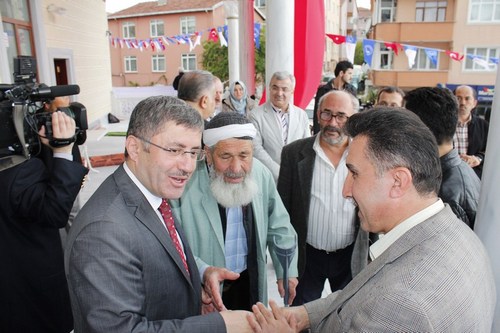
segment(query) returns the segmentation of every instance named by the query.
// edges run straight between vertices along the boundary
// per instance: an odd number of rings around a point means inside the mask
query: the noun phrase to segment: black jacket
[[[315,134],[319,132],[320,128],[319,129],[319,124],[317,116],[318,105],[320,98],[328,92],[332,90],[336,90],[333,85],[333,80],[335,79],[332,79],[325,84],[318,87],[315,97],[315,103],[313,117],[313,133]],[[354,96],[357,97],[357,93],[356,88],[352,85],[348,83],[347,82],[344,86],[344,90],[350,93]]]
[[[461,160],[456,149],[454,149],[440,158],[443,176],[439,196],[444,202],[449,204],[456,216],[466,223],[469,227],[473,228],[475,220],[480,192],[480,180],[475,173],[473,169]]]
[[[481,178],[485,155],[488,133],[488,122],[485,120],[477,116],[473,112],[471,120],[468,125],[468,142],[467,155],[472,155],[477,156],[482,159],[481,163],[477,166],[473,168],[479,178]]]

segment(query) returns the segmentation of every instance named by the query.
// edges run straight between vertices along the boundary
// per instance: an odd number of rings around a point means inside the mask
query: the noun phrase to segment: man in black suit
[[[278,182],[278,189],[298,236],[298,256],[299,278],[294,305],[299,305],[320,298],[327,278],[333,291],[342,289],[367,262],[368,239],[366,232],[359,232],[359,224],[356,220],[355,205],[349,200],[342,197],[342,187],[348,171],[345,163],[350,141],[343,128],[348,118],[357,112],[359,104],[356,98],[346,91],[333,91],[326,94],[319,100],[318,115],[321,131],[313,137],[299,140],[284,147],[282,152],[280,172]],[[356,236],[363,237],[364,241],[356,242],[364,248],[357,247],[354,252]]]
[[[66,333],[72,330],[73,322],[67,285],[64,272],[63,253],[58,229],[65,227],[73,203],[81,187],[82,181],[88,170],[79,163],[72,161],[71,151],[74,143],[56,148],[49,146],[48,141],[43,138],[42,143],[50,147],[53,153],[52,165],[49,169],[39,158],[31,158],[22,163],[4,170],[0,172],[0,259],[2,266],[0,273],[0,332],[21,332],[25,333],[56,332]],[[75,123],[72,118],[61,112],[52,113],[53,138],[68,138],[75,134]],[[41,127],[40,135],[45,137],[45,128]]]

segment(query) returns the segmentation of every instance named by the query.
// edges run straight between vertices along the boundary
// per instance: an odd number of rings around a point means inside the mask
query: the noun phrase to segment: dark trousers
[[[293,302],[294,307],[320,298],[324,288],[325,281],[328,279],[332,292],[343,288],[352,280],[351,265],[351,261],[354,243],[345,248],[332,252],[328,252],[316,249],[308,244],[306,244],[306,264],[304,273],[299,279],[299,283],[296,290],[297,294]]]
[[[250,298],[250,282],[249,278],[248,269],[240,273],[240,277],[236,280],[225,280],[223,288],[222,299],[224,304],[228,310],[244,310],[251,311],[252,304]]]

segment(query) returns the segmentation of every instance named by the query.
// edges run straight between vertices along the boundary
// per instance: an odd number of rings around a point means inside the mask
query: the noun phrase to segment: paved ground
[[[123,120],[119,123],[115,124],[111,124],[106,128],[87,131],[87,140],[85,145],[81,147],[82,156],[87,156],[98,164],[103,160],[100,156],[106,156],[122,154],[124,150],[125,137],[120,137],[106,136],[106,132],[125,132],[129,123]],[[89,172],[87,181],[80,195],[83,204],[86,202],[94,192],[107,177],[114,172],[118,165],[93,167]],[[270,262],[268,265],[268,282],[269,298],[276,300],[280,305],[282,302],[279,296],[277,289],[275,272]],[[328,288],[323,293],[324,297],[329,293]]]

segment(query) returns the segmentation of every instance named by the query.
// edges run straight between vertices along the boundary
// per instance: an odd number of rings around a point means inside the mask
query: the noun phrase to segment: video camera
[[[68,145],[76,141],[80,144],[84,142],[78,142],[78,137],[85,137],[85,132],[88,128],[86,108],[82,104],[75,102],[71,103],[69,107],[57,108],[75,120],[76,128],[75,135],[70,138],[56,139],[52,137],[52,113],[44,111],[44,104],[49,103],[57,97],[79,94],[80,90],[78,85],[62,85],[50,87],[44,84],[36,84],[36,63],[33,57],[19,57],[14,59],[14,85],[0,84],[0,171],[16,165],[39,153],[42,145],[38,132],[43,124],[46,128],[45,132],[51,146],[56,147]]]

